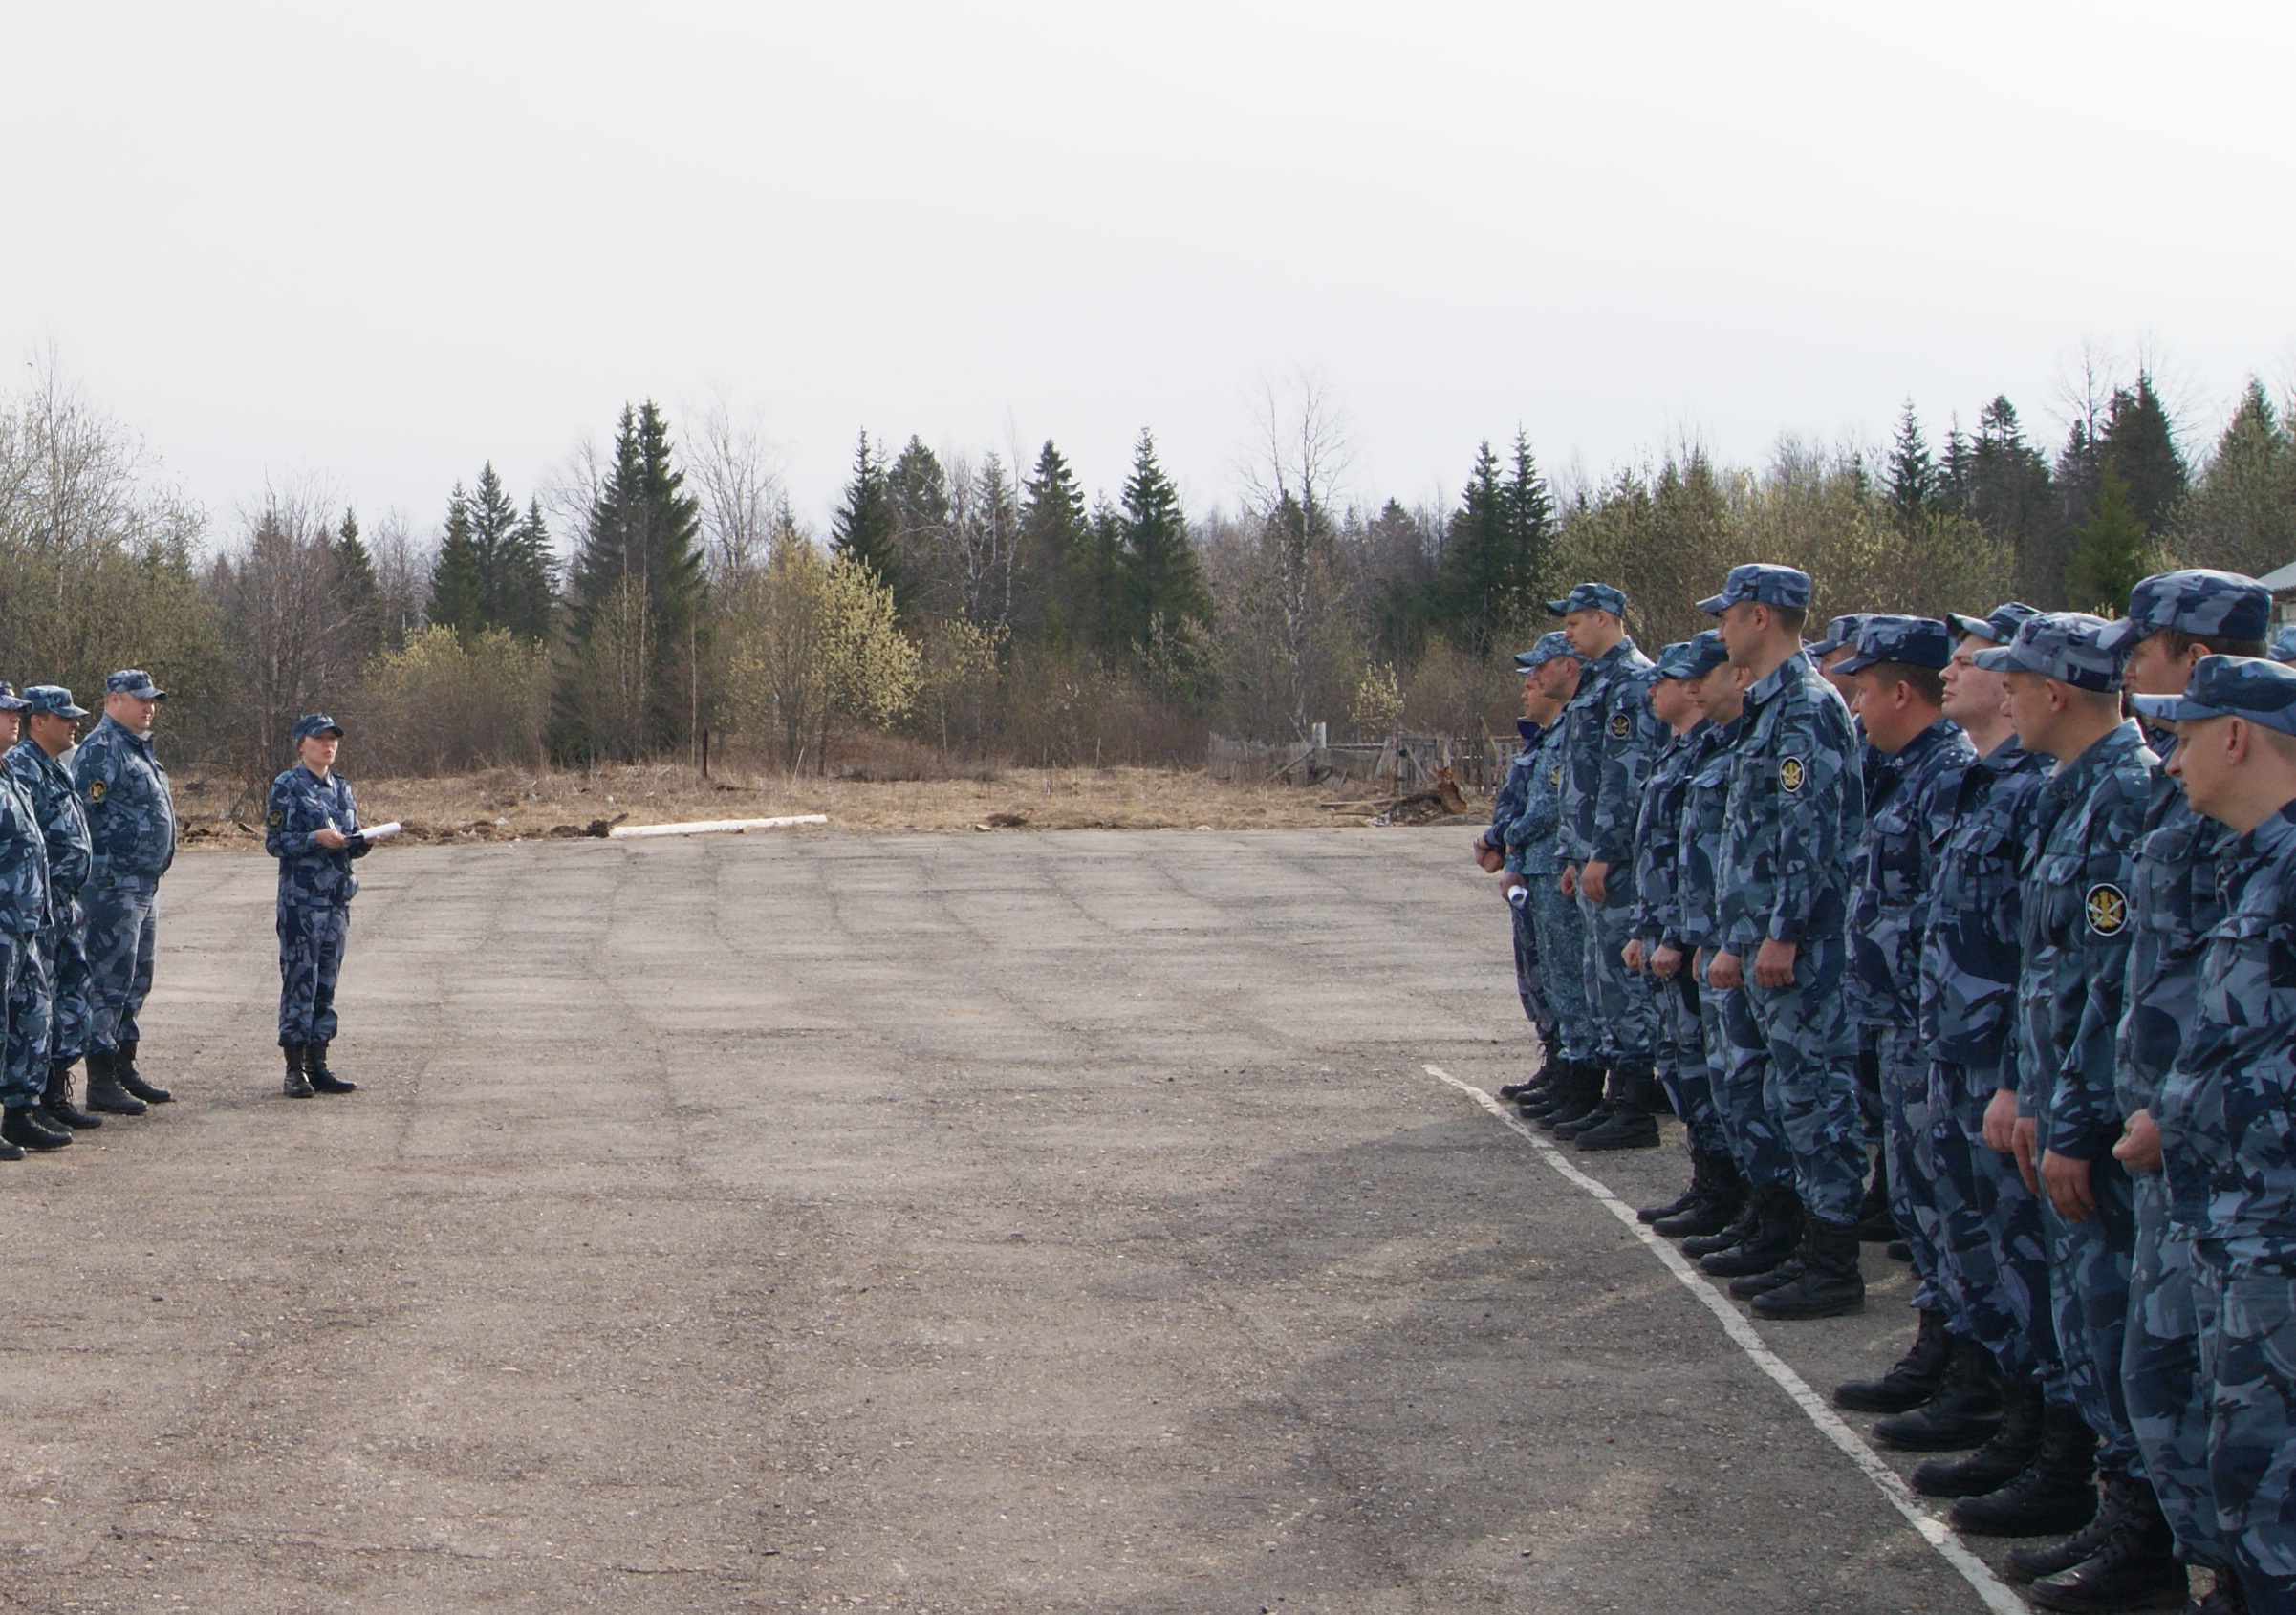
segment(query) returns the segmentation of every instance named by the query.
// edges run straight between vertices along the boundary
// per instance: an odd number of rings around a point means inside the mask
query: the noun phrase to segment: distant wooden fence
[[[1335,778],[1357,780],[1401,790],[1419,789],[1432,783],[1439,769],[1449,767],[1459,785],[1470,790],[1492,790],[1519,747],[1515,737],[1461,737],[1397,734],[1378,743],[1329,743],[1320,723],[1310,741],[1291,743],[1245,742],[1213,735],[1208,744],[1208,771],[1223,781],[1281,779],[1305,786]]]

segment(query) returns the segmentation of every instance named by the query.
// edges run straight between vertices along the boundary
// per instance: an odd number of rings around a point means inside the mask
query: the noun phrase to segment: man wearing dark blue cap
[[[2090,1439],[2057,1358],[2049,1300],[2049,1254],[2039,1200],[2010,1158],[2016,1086],[2016,1011],[2023,937],[2021,865],[2037,833],[2034,811],[2051,760],[2024,749],[2008,721],[2008,676],[1978,667],[1976,655],[2010,641],[2032,609],[2013,601],[1983,617],[1951,616],[1960,639],[1943,675],[1943,715],[1960,727],[1982,755],[1962,771],[1947,809],[1949,827],[1939,844],[1921,964],[1921,1033],[1929,1053],[1939,1262],[1948,1314],[1989,1352],[2000,1385],[2000,1429],[1973,1453],[1920,1464],[1910,1480],[1923,1495],[1966,1500],[2005,1536],[2077,1530],[2095,1510],[2086,1468],[2062,1495],[2041,1485],[2036,1464],[2046,1433],[2085,1453]],[[1974,1366],[1956,1359],[1940,1393],[1967,1402],[1983,1393]],[[1986,1134],[1988,1109],[2005,1093],[1998,1143]]]
[[[1576,692],[1583,665],[1560,632],[1549,633],[1517,661],[1525,670],[1527,706],[1548,723],[1525,769],[1522,809],[1503,832],[1505,887],[1517,915],[1528,915],[1541,966],[1540,990],[1554,1018],[1554,1036],[1538,1077],[1513,1097],[1526,1119],[1540,1120],[1552,1109],[1586,1109],[1590,1091],[1598,1095],[1602,1079],[1599,1034],[1586,1001],[1586,926],[1578,902],[1562,892],[1558,881],[1566,865],[1560,851],[1564,727],[1560,719]]]
[[[136,1065],[140,1035],[139,1014],[152,984],[156,946],[156,892],[176,850],[177,825],[166,773],[150,740],[162,692],[141,669],[125,669],[107,676],[103,717],[75,753],[73,777],[91,829],[92,855],[85,901],[89,992],[87,1064],[89,1108],[105,1113],[142,1115],[150,1104],[167,1102],[173,1094],[142,1078]]]
[[[1539,663],[1542,644],[1514,657],[1515,668],[1522,680],[1521,712],[1515,722],[1521,744],[1495,797],[1491,818],[1473,845],[1475,857],[1486,873],[1501,874],[1505,867],[1507,829],[1523,812],[1539,743],[1560,711],[1560,703],[1549,700],[1534,675]],[[1502,891],[1509,899],[1512,947],[1519,999],[1540,1040],[1547,1062],[1554,1058],[1559,1030],[1537,948],[1535,922],[1527,901],[1516,895],[1517,886],[1503,880]],[[1546,1062],[1538,1074],[1524,1083],[1503,1085],[1498,1093],[1503,1100],[1518,1101],[1535,1088]],[[1557,654],[1569,655],[1567,644]]]
[[[2218,1571],[2230,1565],[2208,1472],[2207,1446],[2210,1396],[2199,1364],[2199,1326],[2192,1286],[2192,1225],[2174,1212],[2153,1110],[2193,1021],[2200,990],[2199,962],[2208,936],[2224,916],[2219,864],[2238,832],[2195,811],[2171,768],[2157,765],[2129,881],[2132,931],[2125,1012],[2116,1040],[2117,1098],[2127,1132],[2112,1152],[2132,1175],[2135,1206],[2126,1334],[2121,1367],[2129,1419],[2152,1484],[2185,1563]],[[2109,641],[2125,655],[2124,686],[2134,697],[2178,697],[2200,660],[2211,655],[2261,657],[2271,612],[2271,592],[2252,577],[2191,569],[2148,577],[2132,591],[2128,615],[2113,625]],[[2198,1185],[2185,1203],[2195,1205],[2206,1187]]]
[[[1650,713],[1646,697],[1652,665],[1624,632],[1625,594],[1610,585],[1584,582],[1547,605],[1585,666],[1577,694],[1562,719],[1562,852],[1569,861],[1562,886],[1581,906],[1587,932],[1587,996],[1601,1036],[1601,1056],[1611,1086],[1580,1113],[1549,1113],[1544,1124],[1565,1139],[1607,1126],[1614,1115],[1648,1118],[1659,1102],[1655,1067],[1656,1006],[1644,979],[1626,969],[1621,957],[1632,928],[1634,827],[1644,777],[1663,740],[1663,728]]]
[[[34,1050],[28,1041],[25,1057],[42,1062],[42,1112],[49,1120],[71,1129],[99,1128],[101,1119],[73,1104],[71,1071],[86,1047],[87,975],[81,894],[88,874],[91,848],[87,822],[70,773],[58,759],[75,743],[77,721],[88,715],[62,686],[39,685],[25,689],[24,738],[6,753],[5,768],[24,791],[43,830],[49,870],[50,924],[36,939],[28,958],[28,991],[36,996],[49,1027],[46,1048]]]
[[[267,802],[266,849],[279,863],[276,920],[282,982],[277,1038],[285,1059],[283,1092],[289,1097],[349,1093],[357,1085],[332,1072],[326,1053],[338,1028],[334,998],[347,937],[349,905],[358,887],[350,865],[372,849],[360,830],[354,796],[348,783],[333,772],[343,730],[324,713],[303,716],[292,729],[299,764],[276,776]]]
[[[1761,1316],[1781,1319],[1817,1318],[1863,1308],[1857,1221],[1866,1166],[1855,1071],[1856,1043],[1845,1001],[1849,873],[1863,808],[1856,743],[1847,707],[1804,654],[1800,635],[1811,595],[1809,575],[1790,568],[1752,563],[1733,569],[1721,594],[1704,601],[1732,661],[1748,670],[1747,730],[1733,752],[1720,891],[1722,946],[1709,966],[1709,985],[1744,988],[1749,1026],[1748,1071],[1761,1065],[1764,1101],[1793,1154],[1798,1196],[1774,1190],[1756,1234],[1740,1246],[1705,1260],[1709,1271],[1734,1272],[1733,1292],[1751,1295]]]
[[[2133,1185],[2112,1151],[2123,1132],[2115,1087],[2114,1039],[2125,1002],[2131,927],[2130,866],[2150,793],[2154,755],[2135,723],[2121,719],[2119,657],[2107,622],[2085,614],[2054,613],[2027,619],[2009,645],[1980,653],[1977,665],[2008,675],[2012,721],[2025,746],[2058,760],[2040,800],[2041,841],[2028,857],[2023,900],[2025,931],[2020,998],[2025,1032],[2012,1140],[2029,1182],[2045,1196],[2056,1346],[2073,1400],[2092,1439],[2108,1499],[2091,1530],[2011,1560],[2020,1573],[2037,1575],[2031,1597],[2045,1608],[2112,1608],[2181,1588],[2183,1575],[2129,1424],[2120,1370],[2134,1230]],[[2080,1498],[2092,1497],[2086,1444],[2045,1441],[2033,1476],[2034,1488]],[[1986,1499],[1965,1499],[1955,1511],[1966,1530],[1991,1525]]]
[[[1707,723],[1693,693],[1697,680],[1726,659],[1712,631],[1663,648],[1649,693],[1652,709],[1673,737],[1653,764],[1641,800],[1635,840],[1634,936],[1624,955],[1629,967],[1648,974],[1658,1006],[1657,1061],[1659,1079],[1686,1130],[1692,1160],[1692,1186],[1679,1202],[1653,1209],[1653,1222],[1676,1216],[1721,1173],[1730,1172],[1728,1147],[1715,1103],[1695,981],[1682,969],[1685,953],[1679,887],[1679,843],[1693,764],[1700,755],[1699,733]],[[1582,1151],[1656,1145],[1657,1122],[1647,1114],[1618,1116],[1605,1129],[1578,1137]]]
[[[2209,1406],[2206,1454],[2225,1570],[2219,1570],[2217,1606],[2284,1614],[2296,1610],[2296,1501],[2288,1467],[2296,1447],[2296,973],[2288,964],[2296,950],[2296,670],[2270,661],[2217,656],[2197,663],[2183,697],[2135,696],[2141,714],[2177,724],[2177,743],[2168,762],[2194,809],[2235,832],[2221,851],[2223,915],[2211,932],[2197,973],[2200,987],[2186,1043],[2153,1099],[2177,1226],[2192,1231],[2192,1283],[2199,1320],[2200,1373]],[[2235,1581],[2245,1604],[2220,1596]]]
[[[1852,961],[1849,994],[1853,1016],[1868,1030],[1877,1060],[1892,1215],[1910,1250],[1918,1283],[1912,1301],[1920,1320],[1912,1350],[1883,1377],[1842,1385],[1834,1398],[1844,1408],[1891,1415],[1878,1433],[1898,1447],[1959,1447],[1984,1440],[2000,1421],[1990,1356],[1950,1314],[1940,1270],[1937,1167],[1930,1114],[1930,1059],[1919,1028],[1920,959],[1935,882],[1937,845],[1949,826],[1951,797],[1976,751],[1943,713],[1942,671],[1951,658],[1952,635],[1943,621],[1878,613],[1866,617],[1851,655],[1835,670],[1853,691],[1852,709],[1879,763],[1872,773],[1850,924]],[[1941,1397],[1951,1363],[1956,1394]]]
[[[0,1004],[5,1004],[5,1035],[0,1037],[0,1102],[6,1109],[0,1123],[0,1159],[21,1159],[26,1150],[48,1151],[70,1144],[71,1130],[47,1119],[41,1111],[49,1008],[38,979],[37,941],[51,922],[45,842],[34,808],[14,777],[0,770]],[[9,684],[0,681],[0,743],[13,744],[27,703]]]

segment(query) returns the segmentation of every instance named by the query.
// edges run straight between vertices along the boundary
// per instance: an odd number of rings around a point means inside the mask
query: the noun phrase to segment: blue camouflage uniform
[[[2229,1565],[2208,1469],[2209,1389],[2200,1371],[2199,1322],[2192,1280],[2192,1225],[2172,1217],[2169,1186],[2160,1171],[2133,1174],[2135,1231],[2121,1374],[2130,1423],[2183,1560],[2211,1569]],[[2116,1044],[2117,1102],[2123,1118],[2153,1110],[2198,1010],[2201,951],[2224,914],[2219,864],[2237,832],[2193,810],[2177,779],[2157,764],[2130,877],[2131,931],[2126,1003]],[[2174,629],[2218,643],[2261,640],[2269,623],[2272,597],[2264,585],[2241,574],[2195,570],[2148,577],[2133,590],[2128,615],[2115,624],[2108,643],[2124,654],[2154,633]],[[2163,733],[2155,745],[2166,751],[2174,738]]]
[[[2274,631],[2268,643],[2268,653],[2270,659],[2284,663],[2296,663],[2296,623],[2283,626]]]
[[[1715,727],[1702,718],[1688,730],[1670,737],[1651,767],[1643,790],[1635,835],[1633,935],[1643,942],[1646,959],[1661,946],[1672,946],[1686,956],[1679,895],[1679,850],[1693,764],[1703,753],[1701,732]],[[1717,1109],[1706,1048],[1699,987],[1687,961],[1669,978],[1648,977],[1657,1006],[1657,1072],[1694,1146],[1726,1157],[1732,1152]],[[1694,640],[1667,646],[1656,665],[1659,679],[1695,679],[1725,660],[1719,640],[1710,632]]]
[[[38,984],[37,937],[52,924],[45,840],[35,808],[12,769],[0,771],[0,1001],[5,1003],[8,1025],[0,1054],[0,1102],[9,1109],[25,1109],[39,1101],[46,1084],[45,1051],[49,1026],[46,996]],[[0,683],[0,710],[24,711],[28,706],[7,683]]]
[[[1960,774],[1975,759],[1975,749],[1957,726],[1939,718],[1893,755],[1877,749],[1859,851],[1859,874],[1850,925],[1852,951],[1850,994],[1853,1018],[1875,1033],[1892,1213],[1910,1248],[1917,1279],[1913,1306],[1952,1316],[1941,1281],[1941,1231],[1930,1085],[1931,1057],[1920,1028],[1921,958],[1934,893],[1938,849],[1948,830]],[[1950,658],[1951,635],[1943,622],[1915,617],[1874,614],[1861,628],[1854,654],[1836,670],[1846,675],[1889,662],[1940,670]]]
[[[28,1024],[19,1056],[11,1040],[11,1059],[20,1058],[28,1067],[23,1081],[37,1076],[44,1086],[48,1066],[76,1061],[83,1049],[87,1018],[86,968],[80,903],[91,857],[88,826],[69,771],[28,736],[6,753],[5,770],[22,788],[42,829],[48,864],[49,921],[27,955],[28,1016],[46,1022],[45,1041]],[[33,686],[24,693],[32,709],[84,717],[60,686]]]
[[[1869,1145],[1884,1142],[1887,1119],[1881,1079],[1881,1025],[1856,1015],[1855,961],[1853,955],[1852,970],[1852,1021],[1858,1040],[1857,1072],[1861,1117]],[[1834,616],[1821,639],[1804,644],[1805,652],[1829,678],[1840,675],[1850,657],[1830,670],[1823,667],[1825,657],[1846,647],[1853,651],[1861,629],[1878,614],[1855,613]],[[1853,712],[1851,724],[1857,739],[1862,800],[1869,805],[1876,799],[1888,757],[1867,741],[1862,724]],[[1877,1181],[1888,1182],[1885,1171]]]
[[[2296,804],[2292,804],[2221,848],[2221,915],[2208,933],[2198,971],[2199,992],[2186,1044],[2154,1094],[2174,1218],[2191,1233],[2203,1384],[2209,1403],[2207,1452],[2220,1550],[2227,1554],[2256,1612],[2296,1611],[2296,1043],[2288,1029],[2296,1023]],[[2186,721],[2235,714],[2284,734],[2296,733],[2296,670],[2266,661],[2209,656],[2195,667],[2185,698],[2134,698],[2147,716]]]
[[[1544,991],[1536,944],[1535,921],[1524,903],[1509,903],[1510,926],[1518,995],[1526,1015],[1538,1032],[1543,1048],[1553,1050],[1558,1031]],[[1505,851],[1505,831],[1521,813],[1533,752],[1547,726],[1526,719],[1515,721],[1521,745],[1494,800],[1493,811],[1485,831],[1485,845]]]
[[[1657,1008],[1646,979],[1626,969],[1620,954],[1632,935],[1634,827],[1643,780],[1667,733],[1647,708],[1652,664],[1628,637],[1624,639],[1586,664],[1577,692],[1558,722],[1561,778],[1561,854],[1567,864],[1606,863],[1606,898],[1598,905],[1580,891],[1577,897],[1588,942],[1584,960],[1588,1001],[1600,1037],[1600,1062],[1614,1072],[1652,1072],[1657,1038]],[[1547,602],[1551,614],[1599,608],[1623,616],[1626,596],[1606,585],[1580,584],[1564,599]]]
[[[349,906],[358,888],[351,864],[371,849],[361,836],[352,786],[337,774],[321,779],[300,764],[276,776],[268,797],[265,848],[279,862],[276,913],[282,983],[277,1038],[284,1048],[329,1043],[338,1031],[334,998],[347,937]],[[342,848],[329,849],[316,844],[315,832],[330,826],[352,839]]]
[[[1863,806],[1856,745],[1846,704],[1799,650],[1747,690],[1745,732],[1733,749],[1721,865],[1717,869],[1720,946],[1742,959],[1745,1022],[1735,1033],[1744,1060],[1765,1061],[1764,1104],[1787,1146],[1802,1204],[1817,1222],[1838,1228],[1855,1225],[1866,1166],[1855,1068],[1856,1042],[1846,1006],[1848,892]],[[1809,579],[1791,569],[1749,566],[1734,569],[1722,593],[1700,604],[1712,614],[1765,590],[1799,592],[1776,602],[1792,607],[1808,602]],[[1767,938],[1797,945],[1793,980],[1783,988],[1763,987],[1756,975],[1757,948]]]
[[[2075,1223],[2044,1197],[2041,1211],[2048,1233],[2056,1346],[2073,1402],[2099,1440],[2099,1466],[2120,1474],[2142,1475],[2141,1462],[2128,1420],[2120,1371],[2134,1232],[2130,1174],[2109,1153],[2122,1131],[2114,1084],[2114,1042],[2123,1005],[2130,937],[2129,867],[2146,806],[2155,758],[2135,722],[2124,721],[2074,759],[2063,759],[2039,794],[2040,841],[2029,850],[2024,874],[2019,1110],[2036,1123],[2040,1152],[2089,1162],[2095,1214]],[[2021,626],[2012,644],[1980,653],[1976,661],[1991,671],[2031,671],[2098,693],[2118,688],[2117,657],[2101,642],[2109,624],[2084,613],[2041,614]]]
[[[1523,876],[1527,884],[1516,912],[1528,911],[1540,959],[1562,961],[1541,973],[1541,989],[1556,1021],[1555,1058],[1578,1065],[1595,1065],[1600,1059],[1600,1038],[1586,996],[1586,929],[1579,904],[1560,892],[1559,877],[1567,861],[1559,851],[1563,724],[1549,726],[1524,766],[1524,808],[1505,833],[1505,868]]]
[[[108,1053],[140,1042],[139,1013],[151,988],[156,943],[156,894],[176,851],[177,826],[168,779],[148,736],[134,733],[106,715],[81,743],[75,755],[73,777],[89,823],[92,855],[84,900],[88,975],[87,1047]],[[128,670],[107,677],[107,693],[162,695],[141,670]]]

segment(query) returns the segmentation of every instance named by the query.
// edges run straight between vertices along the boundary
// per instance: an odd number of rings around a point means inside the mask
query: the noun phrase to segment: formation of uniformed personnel
[[[284,1091],[289,1098],[355,1091],[356,1084],[331,1071],[327,1050],[338,1028],[334,997],[348,933],[349,906],[358,888],[350,865],[371,850],[359,827],[355,798],[348,782],[332,772],[344,731],[326,714],[300,718],[292,732],[299,762],[274,779],[267,803],[266,849],[279,862],[276,916],[282,982],[277,1035],[285,1059]]]
[[[1544,866],[1575,915],[1606,1090],[1552,1040],[1535,1080],[1508,1087],[1526,1114],[1583,1149],[1669,1105],[1686,1123],[1693,1180],[1678,1200],[1640,1214],[1766,1318],[1812,1318],[1860,1307],[1864,1151],[1877,1116],[1889,1220],[1917,1270],[1912,1344],[1881,1375],[1836,1390],[1886,1444],[1932,1454],[1912,1477],[1967,1533],[2046,1540],[2011,1549],[2007,1568],[2040,1608],[2106,1611],[2186,1601],[2191,1567],[2214,1572],[2201,1611],[2296,1611],[2296,666],[2266,658],[2270,595],[2254,579],[2194,570],[2144,579],[2117,620],[2009,604],[1946,620],[1855,613],[1803,643],[1811,580],[1787,567],[1743,566],[1705,605],[1718,628],[1643,666],[1624,634],[1624,594],[1589,583],[1549,608],[1564,613],[1577,678],[1556,721],[1529,730],[1503,843],[1511,896],[1528,909]],[[1556,979],[1573,940],[1533,923],[1542,980]],[[1541,779],[1562,797],[1552,820],[1519,808]],[[1640,1046],[1653,1053],[1651,1087],[1634,1081]],[[1623,941],[1603,898],[1624,893]],[[2296,632],[2283,630],[2270,652],[2296,657]]]
[[[32,1148],[54,1148],[70,1140],[70,1130],[99,1127],[102,1120],[73,1103],[71,1074],[84,1048],[87,1016],[87,972],[80,899],[92,858],[88,827],[73,780],[60,759],[75,743],[77,721],[88,716],[64,686],[35,685],[23,691],[22,737],[6,752],[5,771],[30,805],[43,836],[49,914],[27,953],[11,1010],[9,1047],[11,1087],[39,1089],[40,1119],[61,1138],[10,1140]]]

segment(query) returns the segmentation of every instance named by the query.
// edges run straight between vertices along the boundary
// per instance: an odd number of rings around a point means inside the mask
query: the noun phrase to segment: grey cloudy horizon
[[[522,500],[649,396],[682,421],[715,398],[761,422],[801,520],[824,530],[857,433],[1027,460],[1051,436],[1090,488],[1115,492],[1144,425],[1194,509],[1239,495],[1261,388],[1318,376],[1351,423],[1354,498],[1425,501],[1458,488],[1478,441],[1526,431],[1545,466],[1594,475],[1692,438],[1733,461],[1761,461],[1781,437],[1883,443],[1909,398],[1936,437],[2004,392],[2051,449],[2067,375],[2086,348],[2157,364],[2194,451],[2201,451],[2251,373],[2284,394],[2296,372],[2295,238],[2275,79],[2296,46],[2296,11],[2259,5],[1860,7],[1642,5],[727,6],[20,8],[0,64],[11,249],[0,255],[0,356],[24,361],[52,345],[92,398],[142,434],[184,487],[224,519],[272,482],[316,480],[367,513],[396,506],[425,529],[487,460]]]

